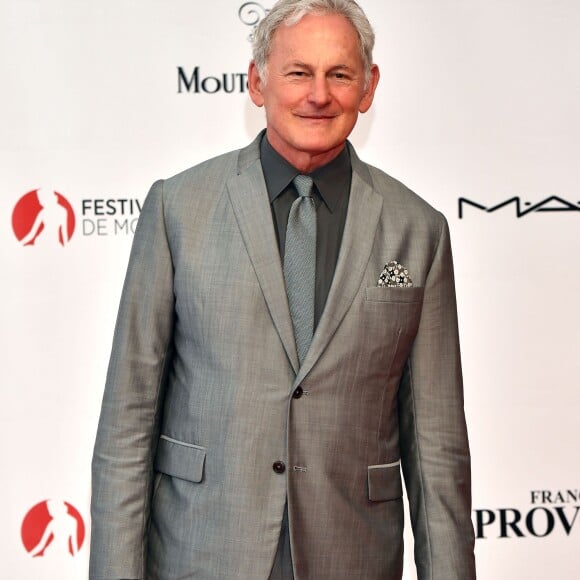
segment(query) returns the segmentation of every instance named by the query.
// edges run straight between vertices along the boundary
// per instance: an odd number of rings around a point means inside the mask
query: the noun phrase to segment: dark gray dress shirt
[[[315,327],[323,311],[334,274],[342,239],[348,206],[352,174],[350,157],[346,146],[337,157],[323,167],[317,169],[309,175],[314,181],[314,193],[317,215],[316,277],[315,285]],[[284,257],[286,229],[291,206],[298,196],[292,181],[300,172],[273,149],[265,134],[261,143],[261,162],[272,210],[273,220],[282,262]]]

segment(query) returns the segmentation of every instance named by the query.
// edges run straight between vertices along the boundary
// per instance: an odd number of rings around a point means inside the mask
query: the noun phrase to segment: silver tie
[[[314,321],[316,252],[316,209],[314,200],[311,194],[313,181],[310,177],[303,175],[298,175],[293,181],[299,196],[291,207],[287,225],[284,258],[284,274],[289,305],[293,324],[296,344],[299,358],[301,365],[305,357],[313,337]]]

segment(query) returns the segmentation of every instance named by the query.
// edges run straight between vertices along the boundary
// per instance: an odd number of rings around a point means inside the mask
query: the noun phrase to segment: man
[[[400,464],[404,475],[415,539],[415,559],[420,580],[471,580],[475,577],[470,509],[470,460],[464,419],[453,276],[448,229],[443,217],[397,181],[360,161],[346,140],[358,118],[372,103],[380,72],[372,62],[373,32],[363,12],[353,0],[280,0],[258,26],[248,88],[254,104],[265,107],[268,128],[249,147],[206,162],[152,187],[137,228],[121,304],[93,462],[91,579],[199,579],[396,580],[402,577],[403,502]]]

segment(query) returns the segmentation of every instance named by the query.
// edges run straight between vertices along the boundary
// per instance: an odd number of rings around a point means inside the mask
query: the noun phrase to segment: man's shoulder
[[[199,163],[163,180],[165,189],[178,191],[184,187],[200,187],[213,190],[217,188],[222,188],[225,183],[236,171],[238,166],[239,156],[241,149],[224,153]]]
[[[373,190],[383,198],[383,207],[384,211],[397,213],[417,218],[419,217],[431,223],[439,225],[444,218],[440,211],[435,208],[426,200],[402,182],[387,173],[381,169],[369,164],[361,162],[367,171],[372,183]]]
[[[431,204],[405,184],[387,173],[381,169],[371,165],[366,165],[373,181],[374,188],[376,192],[383,196],[388,203],[403,203],[430,213],[439,213]]]
[[[205,197],[219,198],[221,193],[225,192],[228,181],[259,159],[259,142],[261,134],[256,139],[245,147],[227,152],[211,158],[197,164],[168,178],[159,181],[164,198],[168,203],[171,199],[177,206],[183,201],[195,199],[201,200]]]

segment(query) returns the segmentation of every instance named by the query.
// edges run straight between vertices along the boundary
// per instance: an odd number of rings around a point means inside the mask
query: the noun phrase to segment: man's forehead
[[[341,61],[347,61],[356,60],[360,55],[360,40],[356,30],[352,23],[342,15],[332,13],[330,14],[306,14],[297,23],[284,21],[277,29],[272,38],[271,48],[269,56],[276,52],[278,56],[283,56],[287,59],[308,64],[311,59],[323,56],[331,56],[328,44],[325,40],[332,39],[332,55],[342,55]],[[316,40],[322,40],[318,47]]]

